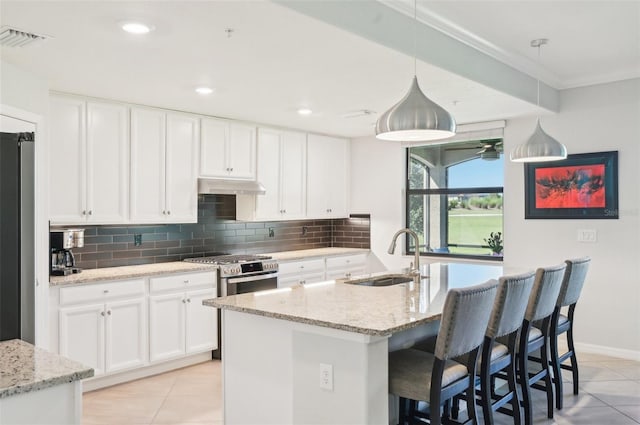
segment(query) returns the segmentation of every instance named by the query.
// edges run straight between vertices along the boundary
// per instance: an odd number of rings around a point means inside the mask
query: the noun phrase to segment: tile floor
[[[83,403],[83,421],[84,425],[139,424],[222,424],[221,387],[220,361],[212,361],[190,367],[84,394]],[[594,354],[579,353],[580,365],[580,394],[575,396],[571,393],[570,372],[564,371],[565,388],[564,407],[561,411],[556,410],[554,419],[547,419],[545,397],[541,391],[534,391],[534,423],[542,425],[613,425],[640,424],[640,362],[630,361]],[[496,425],[512,424],[513,420],[505,415],[496,414]]]

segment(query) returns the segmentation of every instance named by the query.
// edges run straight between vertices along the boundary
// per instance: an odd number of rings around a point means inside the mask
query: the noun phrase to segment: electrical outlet
[[[270,238],[274,237],[275,233],[274,232],[274,228],[269,228],[268,231],[268,235]]]
[[[333,366],[330,364],[326,364],[320,363],[320,388],[330,391],[333,391]]]
[[[578,242],[582,242],[593,243],[597,242],[597,231],[594,229],[578,229],[578,233],[577,238]]]
[[[140,246],[142,243],[142,234],[135,234],[134,237],[134,246]]]
[[[308,230],[308,227],[306,226],[302,226],[302,234],[303,236],[307,234]]]

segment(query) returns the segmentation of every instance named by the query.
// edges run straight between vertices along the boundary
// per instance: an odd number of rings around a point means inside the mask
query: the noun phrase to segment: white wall
[[[537,267],[560,263],[566,259],[589,255],[593,260],[584,291],[576,312],[576,339],[584,350],[599,352],[615,349],[613,353],[623,357],[640,358],[640,174],[640,79],[561,91],[561,111],[555,115],[542,117],[544,130],[566,144],[570,154],[612,150],[619,150],[620,220],[524,220],[524,165],[505,161],[505,253],[504,264],[508,267]],[[386,251],[394,232],[404,226],[404,149],[391,142],[381,142],[372,136],[352,140],[352,213],[371,213],[371,247],[381,267],[394,268],[408,265],[411,258],[387,255]],[[534,128],[534,117],[508,121],[505,131],[505,152],[527,139]],[[598,243],[577,243],[577,229],[597,229]],[[403,248],[399,241],[397,253]]]
[[[593,259],[586,284],[576,311],[575,339],[592,351],[604,351],[603,347],[614,347],[620,356],[640,358],[640,226],[639,221],[640,199],[640,78],[617,83],[566,90],[561,93],[561,111],[556,115],[542,117],[541,123],[545,131],[566,145],[570,154],[615,150],[619,151],[619,220],[524,220],[524,176],[523,165],[505,161],[505,263],[511,265],[552,265],[565,259],[588,255]],[[505,133],[505,148],[507,152],[530,136],[535,126],[534,119],[509,120]],[[596,229],[597,243],[577,243],[577,229]]]

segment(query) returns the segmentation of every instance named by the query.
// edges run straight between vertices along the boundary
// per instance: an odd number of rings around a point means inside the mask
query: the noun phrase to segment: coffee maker
[[[50,249],[51,253],[50,266],[50,275],[63,276],[81,272],[80,268],[76,267],[75,258],[71,250],[73,248],[80,248],[84,246],[84,229],[61,229],[50,231]]]

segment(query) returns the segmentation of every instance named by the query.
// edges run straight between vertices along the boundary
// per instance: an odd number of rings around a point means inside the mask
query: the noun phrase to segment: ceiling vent
[[[35,34],[10,27],[6,26],[0,28],[0,45],[11,47],[23,47],[51,37],[48,36]]]

